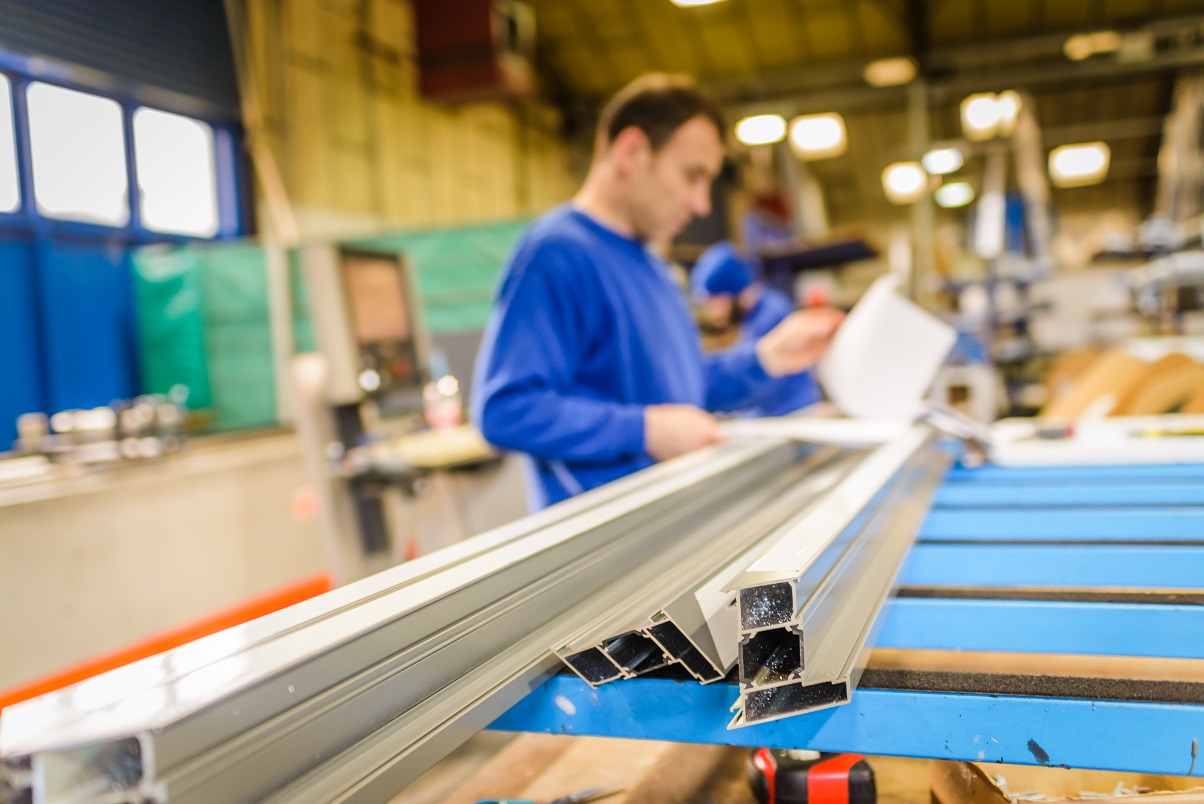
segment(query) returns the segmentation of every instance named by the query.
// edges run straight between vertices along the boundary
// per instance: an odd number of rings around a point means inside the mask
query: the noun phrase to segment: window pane
[[[14,129],[10,82],[6,76],[0,74],[0,213],[16,211],[20,205],[20,197],[16,154],[14,136]]]
[[[209,237],[216,235],[219,227],[216,182],[214,135],[212,127],[193,119],[148,108],[140,108],[133,115],[135,161],[140,192],[142,224],[153,231]]]
[[[36,205],[45,216],[119,226],[125,225],[129,220],[124,143],[121,108],[115,101],[89,94],[46,84],[34,83],[28,89],[31,146]]]

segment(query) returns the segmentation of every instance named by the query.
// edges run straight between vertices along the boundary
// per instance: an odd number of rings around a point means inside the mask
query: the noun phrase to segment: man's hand
[[[773,378],[801,372],[815,365],[825,353],[832,338],[844,318],[844,313],[836,309],[823,307],[797,311],[789,315],[756,343],[756,354],[763,369]]]
[[[649,455],[659,461],[675,457],[721,441],[723,436],[714,417],[705,411],[692,405],[666,404],[648,406],[645,410],[645,448]]]

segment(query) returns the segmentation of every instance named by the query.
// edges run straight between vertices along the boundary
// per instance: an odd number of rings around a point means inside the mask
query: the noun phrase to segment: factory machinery
[[[1054,469],[948,468],[958,448],[925,423],[873,428],[801,421],[735,423],[725,444],[657,466],[544,511],[266,617],[5,710],[0,725],[5,793],[12,801],[386,801],[479,729],[493,728],[1200,774],[1195,759],[1204,730],[1204,677],[1190,660],[1204,658],[1204,611],[1191,588],[1204,576],[1204,469],[1200,465]],[[1144,675],[1115,655],[1168,657],[1158,678]],[[1023,654],[1062,654],[1037,670],[1015,663]],[[959,650],[979,651],[987,666],[958,664]],[[1101,657],[1084,670],[1081,653]]]

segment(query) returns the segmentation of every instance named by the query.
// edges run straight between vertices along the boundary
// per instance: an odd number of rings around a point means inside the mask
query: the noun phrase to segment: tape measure
[[[860,754],[823,754],[811,751],[788,751],[760,748],[751,753],[748,764],[748,779],[753,792],[760,804],[876,804],[876,786],[872,769]]]

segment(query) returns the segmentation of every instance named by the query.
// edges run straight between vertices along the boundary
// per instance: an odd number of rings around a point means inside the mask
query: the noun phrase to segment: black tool
[[[876,804],[876,786],[872,769],[860,754],[824,754],[759,748],[751,752],[748,763],[748,779],[754,795],[761,804]]]

